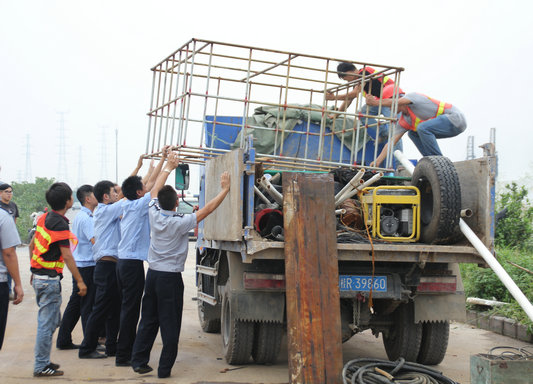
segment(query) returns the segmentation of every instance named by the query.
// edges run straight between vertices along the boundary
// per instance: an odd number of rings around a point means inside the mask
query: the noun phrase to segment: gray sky
[[[500,180],[517,180],[533,173],[533,123],[528,116],[532,103],[533,77],[522,71],[530,66],[533,56],[533,3],[526,1],[344,1],[333,2],[315,1],[204,1],[190,2],[178,1],[96,0],[83,2],[75,0],[0,0],[0,152],[0,180],[10,181],[25,177],[26,166],[26,136],[30,138],[32,176],[58,177],[60,111],[64,112],[66,140],[67,181],[74,185],[115,178],[115,129],[118,129],[119,153],[119,181],[127,176],[145,147],[152,78],[150,68],[193,37],[197,38],[403,67],[401,86],[405,92],[417,91],[455,105],[465,113],[468,123],[466,132],[455,138],[439,141],[443,153],[455,161],[465,159],[467,136],[475,135],[476,157],[483,152],[476,146],[489,141],[490,127],[497,127],[496,141],[500,162]],[[408,138],[405,147],[410,158],[420,156]],[[107,165],[102,167],[103,144],[107,145]],[[79,171],[80,147],[83,170],[80,178]]]

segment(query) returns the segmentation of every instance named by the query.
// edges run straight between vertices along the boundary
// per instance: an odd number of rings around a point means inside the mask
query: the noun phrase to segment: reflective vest
[[[48,269],[55,270],[58,274],[62,273],[64,266],[64,261],[62,256],[60,255],[57,260],[48,261],[43,259],[42,255],[48,252],[52,243],[68,239],[70,242],[71,251],[75,250],[78,240],[74,234],[70,230],[56,231],[45,228],[45,221],[48,214],[47,212],[38,218],[36,230],[34,238],[34,248],[32,253],[32,257],[30,262],[31,268],[40,269]]]
[[[408,130],[416,131],[419,124],[437,117],[441,115],[448,109],[452,107],[452,105],[448,103],[442,102],[424,95],[426,97],[434,103],[437,107],[437,111],[435,116],[426,120],[422,120],[415,115],[411,109],[411,108],[407,107],[407,110],[410,117],[411,122],[409,123],[405,118],[402,112],[399,122],[400,126],[405,129]]]

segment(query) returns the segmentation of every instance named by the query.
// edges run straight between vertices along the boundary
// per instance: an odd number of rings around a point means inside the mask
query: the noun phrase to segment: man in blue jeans
[[[59,365],[50,362],[50,356],[53,333],[60,323],[61,287],[60,278],[61,280],[64,264],[68,267],[79,288],[79,296],[85,296],[87,288],[76,266],[75,260],[72,255],[71,246],[75,247],[77,240],[74,234],[69,229],[69,222],[65,215],[66,211],[72,207],[73,203],[72,191],[68,184],[59,182],[52,184],[46,193],[45,197],[52,210],[39,218],[33,242],[29,248],[32,254],[30,263],[32,275],[32,284],[35,291],[37,303],[39,307],[37,332],[35,350],[34,376],[38,377],[47,376],[63,376],[63,371],[58,370]]]
[[[467,125],[466,120],[462,112],[456,107],[451,104],[440,101],[419,93],[410,93],[405,95],[398,100],[398,109],[401,114],[398,123],[395,127],[393,134],[393,143],[398,142],[405,133],[409,131],[409,137],[423,156],[442,155],[436,139],[455,137],[464,131]],[[379,166],[387,155],[388,145],[387,143],[376,160],[374,166]],[[380,100],[371,95],[367,95],[366,100],[368,105],[374,106],[379,105]],[[392,106],[392,99],[383,99],[381,102],[383,106]]]

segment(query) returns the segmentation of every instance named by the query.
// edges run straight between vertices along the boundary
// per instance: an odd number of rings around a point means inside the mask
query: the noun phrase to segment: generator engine
[[[420,195],[419,191],[416,187],[408,186],[380,186],[376,187],[368,187],[363,190],[362,200],[366,223],[372,227],[372,236],[390,241],[407,242],[414,242],[418,241],[420,233]]]

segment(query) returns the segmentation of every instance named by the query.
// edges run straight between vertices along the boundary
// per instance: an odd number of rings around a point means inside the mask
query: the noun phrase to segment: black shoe
[[[116,351],[111,352],[107,352],[107,351],[105,352],[106,356],[111,357],[117,356],[116,355]]]
[[[55,370],[57,370],[61,367],[59,366],[61,365],[57,364],[51,362],[50,361],[49,366]]]
[[[79,354],[79,358],[82,359],[98,359],[105,358],[109,357],[105,354],[100,353],[96,351],[93,351],[87,354]]]
[[[49,363],[42,371],[38,372],[34,372],[33,375],[35,377],[46,377],[57,376],[61,376],[65,373],[64,372],[53,368]]]
[[[64,350],[68,350],[79,349],[80,347],[80,345],[72,343],[71,344],[65,345],[57,345],[57,349]]]
[[[170,374],[172,373],[168,372],[163,373],[159,372],[158,374],[158,378],[166,378],[170,377]]]
[[[118,359],[115,363],[116,366],[119,367],[127,367],[131,366],[131,362],[130,360],[122,361],[118,361]]]
[[[99,345],[96,347],[96,351],[100,352],[105,353],[106,349],[105,346],[101,345]]]
[[[142,365],[144,366],[134,367],[133,368],[134,372],[141,374],[145,374],[151,372],[153,369],[148,365]]]

